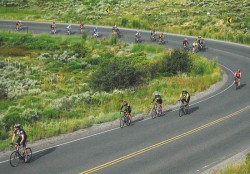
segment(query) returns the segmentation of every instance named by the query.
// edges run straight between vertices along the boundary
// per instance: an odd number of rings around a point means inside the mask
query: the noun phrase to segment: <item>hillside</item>
[[[0,18],[5,19],[37,20],[44,21],[71,22],[78,23],[83,22],[87,24],[110,25],[116,25],[124,27],[133,28],[163,31],[174,33],[178,33],[190,35],[200,35],[207,38],[213,38],[248,44],[250,44],[250,35],[249,31],[250,25],[250,4],[248,0],[237,1],[229,0],[224,1],[214,0],[140,0],[86,0],[82,1],[78,0],[53,0],[49,1],[35,0],[24,0],[20,2],[19,0],[5,0],[0,3],[2,14]],[[232,19],[230,24],[227,22],[228,16]]]

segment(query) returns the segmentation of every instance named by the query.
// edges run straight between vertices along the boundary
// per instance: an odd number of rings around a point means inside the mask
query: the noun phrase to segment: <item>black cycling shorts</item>
[[[16,142],[16,144],[18,144],[23,145],[21,146],[26,147],[26,142],[27,138],[24,138],[24,142],[23,140],[22,144],[20,144],[20,143],[22,139],[23,138],[19,137]]]

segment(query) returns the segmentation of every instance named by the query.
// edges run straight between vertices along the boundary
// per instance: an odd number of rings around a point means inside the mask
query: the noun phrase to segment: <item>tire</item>
[[[13,151],[15,152],[12,152],[11,156],[10,154],[10,165],[13,167],[15,167],[19,165],[19,164],[22,160],[20,157],[20,156],[19,152]]]
[[[26,148],[28,154],[26,163],[30,162],[32,157],[32,152],[31,148]]]
[[[179,112],[179,117],[180,117],[184,115],[183,107],[180,107]]]
[[[124,126],[124,117],[122,116],[120,120],[120,127],[123,128]]]
[[[132,119],[128,119],[126,123],[128,127],[129,126],[130,126],[132,121],[130,120]]]
[[[157,109],[153,108],[151,114],[152,119],[156,118],[157,114],[156,110]]]

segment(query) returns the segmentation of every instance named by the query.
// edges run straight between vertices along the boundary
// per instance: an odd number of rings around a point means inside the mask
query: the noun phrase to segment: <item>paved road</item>
[[[168,112],[163,116],[153,120],[149,119],[144,121],[137,122],[130,127],[126,127],[122,129],[116,128],[112,130],[72,142],[35,153],[32,162],[28,164],[21,165],[15,168],[10,167],[8,162],[0,162],[0,172],[9,174],[20,173],[38,173],[69,174],[86,173],[115,174],[131,173],[132,174],[190,174],[199,173],[236,154],[248,148],[250,143],[250,102],[248,98],[250,91],[248,84],[250,80],[250,71],[248,70],[250,63],[250,47],[231,43],[211,40],[206,40],[209,48],[206,52],[199,53],[210,59],[217,56],[218,63],[222,65],[224,72],[229,76],[228,80],[221,89],[206,96],[209,99],[199,102],[191,102],[190,115],[179,117],[176,111]],[[28,32],[36,33],[49,32],[49,23],[33,23],[24,22],[24,26],[28,26]],[[243,76],[241,88],[237,91],[232,85],[233,79],[231,71],[238,68],[242,70]],[[165,46],[169,48],[179,47],[184,36],[172,35],[168,35],[168,42]],[[122,35],[121,39],[127,42],[133,42],[135,31],[129,30],[121,29]],[[0,21],[0,30],[14,30],[14,22]],[[103,38],[110,35],[111,29],[108,27],[100,29]],[[65,34],[65,30],[66,24],[58,25],[59,34]],[[145,42],[149,41],[149,32],[142,32],[142,33]],[[73,26],[74,36],[79,33],[77,26]],[[91,33],[93,27],[87,26],[88,33]],[[27,28],[22,32],[27,32]],[[188,37],[192,41],[193,37]]]

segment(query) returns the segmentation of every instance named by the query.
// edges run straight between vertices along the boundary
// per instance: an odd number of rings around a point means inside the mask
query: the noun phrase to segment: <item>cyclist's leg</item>
[[[28,153],[26,147],[26,137],[22,143],[23,150],[26,155],[28,155]]]
[[[157,102],[156,101],[157,108],[157,112],[158,112],[160,108],[160,104]]]
[[[128,111],[128,114],[127,114],[130,121],[132,120],[131,111]]]

